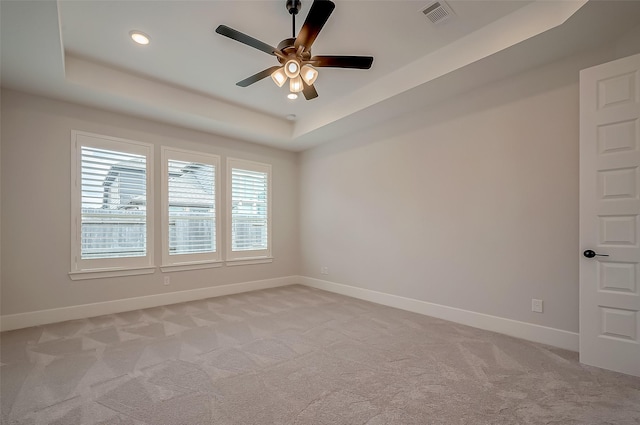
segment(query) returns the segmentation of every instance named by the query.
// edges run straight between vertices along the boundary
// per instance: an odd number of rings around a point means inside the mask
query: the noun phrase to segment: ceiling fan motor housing
[[[294,49],[292,50],[295,52],[294,44],[295,42],[295,38],[288,38],[283,40],[278,44],[277,49],[286,54],[290,52],[288,50]]]
[[[308,61],[311,56],[310,50],[306,51],[299,52],[294,46],[296,38],[288,38],[283,40],[278,44],[277,48],[283,55],[283,57],[279,56],[278,57],[279,62],[283,64],[290,58],[297,58],[301,61]]]

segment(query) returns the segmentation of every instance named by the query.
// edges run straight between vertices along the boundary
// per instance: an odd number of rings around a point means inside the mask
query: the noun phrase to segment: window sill
[[[227,260],[226,263],[227,266],[238,266],[245,265],[264,264],[273,262],[273,257],[259,257],[257,258],[249,258],[239,259]]]
[[[170,272],[184,271],[201,269],[216,268],[223,266],[223,262],[219,261],[208,261],[206,262],[191,262],[161,265],[160,268],[163,273]]]
[[[156,267],[154,266],[147,266],[143,267],[130,268],[108,269],[98,269],[77,271],[68,273],[72,281],[81,280],[104,278],[129,276],[149,274],[154,274]]]

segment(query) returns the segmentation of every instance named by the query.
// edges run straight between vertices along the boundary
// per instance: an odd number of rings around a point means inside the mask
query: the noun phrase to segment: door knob
[[[584,257],[588,258],[592,258],[598,256],[604,257],[608,257],[610,255],[606,254],[598,254],[592,250],[585,250],[583,253]]]

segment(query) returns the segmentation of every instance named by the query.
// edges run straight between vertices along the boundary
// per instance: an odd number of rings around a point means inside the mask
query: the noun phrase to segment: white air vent
[[[435,24],[439,24],[449,19],[453,14],[451,9],[444,1],[438,0],[440,1],[433,2],[424,7],[421,11],[431,22]]]

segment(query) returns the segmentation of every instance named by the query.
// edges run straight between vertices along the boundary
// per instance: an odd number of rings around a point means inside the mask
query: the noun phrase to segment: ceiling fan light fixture
[[[311,100],[319,97],[314,84],[318,76],[317,68],[323,67],[361,69],[370,69],[374,58],[370,56],[353,56],[335,55],[311,56],[311,49],[314,42],[335,8],[335,3],[330,0],[313,0],[303,25],[296,36],[295,18],[301,7],[301,0],[286,0],[287,9],[292,17],[292,37],[284,39],[275,47],[225,25],[220,25],[215,29],[216,33],[236,41],[244,45],[261,51],[277,58],[278,65],[272,66],[236,83],[239,87],[247,87],[270,76],[278,86],[282,86],[289,79],[290,89],[289,98],[297,97],[296,94],[302,92],[306,100]],[[428,0],[440,4],[444,4],[444,0]],[[282,77],[282,71],[286,77]]]
[[[299,74],[297,77],[293,78],[290,79],[290,91],[293,93],[298,93],[302,91],[303,89],[303,81]]]
[[[305,82],[309,85],[313,85],[317,78],[319,74],[317,70],[311,66],[309,65],[304,65],[301,69],[301,70],[300,74]]]
[[[292,79],[297,77],[300,73],[300,64],[298,60],[296,59],[290,59],[285,63],[284,67],[284,71],[287,77],[292,78]]]
[[[284,67],[278,69],[271,74],[271,77],[276,85],[279,87],[282,87],[286,81],[287,80],[287,76],[284,71]]]

